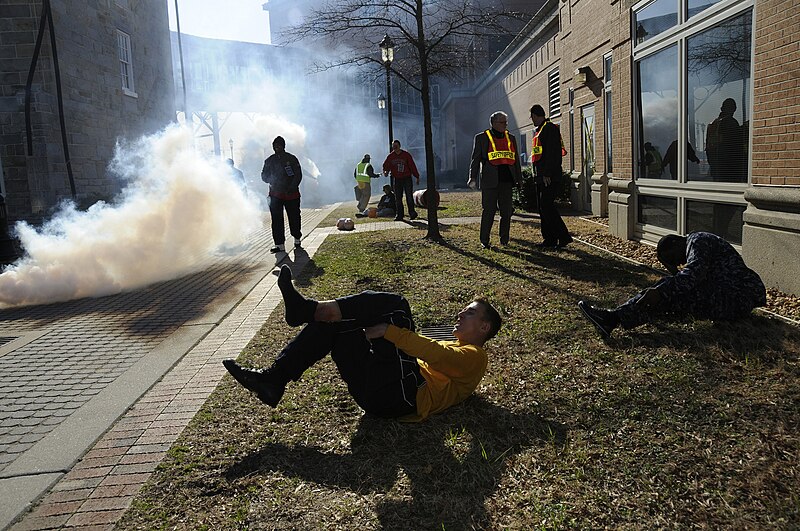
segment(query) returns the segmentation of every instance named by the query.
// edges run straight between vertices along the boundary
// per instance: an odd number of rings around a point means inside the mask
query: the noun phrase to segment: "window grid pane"
[[[643,224],[656,226],[673,231],[677,230],[677,199],[674,198],[640,195],[638,198],[638,221]]]
[[[133,83],[131,57],[132,57],[130,36],[127,34],[118,30],[117,32],[118,40],[118,52],[120,64],[120,71],[122,87],[125,90],[132,91],[134,90]]]
[[[742,244],[743,214],[745,210],[745,206],[693,200],[686,200],[686,233],[701,231],[713,233],[734,244]]]
[[[678,83],[678,60],[677,45],[672,45],[637,62],[636,67],[639,89],[637,95],[637,100],[639,127],[638,149],[639,163],[638,174],[639,178],[662,179],[676,179],[672,175],[664,171],[664,155],[672,143],[676,141],[678,134],[679,90]]]

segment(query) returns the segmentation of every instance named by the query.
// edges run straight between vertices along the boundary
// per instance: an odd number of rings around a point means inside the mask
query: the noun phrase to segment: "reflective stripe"
[[[356,180],[359,182],[369,182],[370,178],[366,170],[370,163],[361,162],[357,165],[356,170]]]
[[[535,134],[532,139],[531,146],[531,163],[536,162],[541,159],[543,152],[543,148],[539,141],[539,135],[544,128],[547,124],[552,123],[547,119],[542,125],[540,129]],[[562,157],[566,156],[567,152],[563,142],[563,138],[560,134],[560,128],[559,130],[561,153]]]
[[[516,154],[513,150],[513,144],[511,143],[508,131],[505,131],[506,150],[498,150],[495,141],[489,129],[485,131],[485,132],[489,139],[491,145],[488,155],[488,159],[492,164],[497,165],[505,164],[506,165],[513,165],[516,160]]]

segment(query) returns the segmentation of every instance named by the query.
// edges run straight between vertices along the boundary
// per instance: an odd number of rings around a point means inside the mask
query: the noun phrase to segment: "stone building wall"
[[[749,266],[758,271],[767,286],[778,288],[789,293],[800,294],[800,275],[797,258],[800,254],[800,119],[800,41],[796,29],[800,23],[800,13],[796,0],[759,0],[755,7],[755,47],[754,51],[751,186],[744,194],[748,204],[744,216],[742,253]]]
[[[51,4],[62,96],[66,138],[77,203],[84,204],[111,198],[121,186],[106,170],[118,139],[134,139],[143,134],[155,132],[174,119],[173,86],[168,24],[166,4],[109,0],[88,3],[77,0],[52,0]],[[25,113],[26,80],[33,60],[42,7],[41,1],[29,0],[0,7],[0,56],[3,62],[2,100],[0,104],[0,122],[4,141],[2,151],[3,177],[10,220],[38,221],[46,217],[59,202],[72,196],[62,139],[55,78],[55,66],[49,32],[45,31],[31,89],[32,153],[28,153]],[[130,35],[132,48],[133,90],[123,92],[118,47],[118,30]]]

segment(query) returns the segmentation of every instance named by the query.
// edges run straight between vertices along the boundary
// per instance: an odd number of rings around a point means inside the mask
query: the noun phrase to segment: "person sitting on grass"
[[[259,400],[276,408],[290,380],[298,381],[306,370],[330,353],[349,392],[359,406],[368,413],[387,418],[399,418],[404,421],[420,421],[463,401],[475,390],[485,373],[489,359],[483,345],[498,333],[502,323],[500,315],[486,299],[476,298],[459,313],[452,332],[457,341],[437,341],[415,333],[410,306],[403,296],[392,293],[370,291],[326,301],[318,301],[306,298],[293,287],[291,269],[285,264],[279,272],[278,282],[285,304],[285,320],[291,326],[306,325],[283,349],[269,368],[259,370],[244,368],[231,359],[223,361],[224,366],[239,383],[256,394]]]
[[[387,184],[383,186],[384,195],[380,199],[377,205],[377,217],[395,217],[395,197],[391,185]]]
[[[716,235],[706,232],[693,232],[686,236],[668,235],[661,238],[657,246],[657,257],[671,274],[650,287],[640,292],[623,304],[612,310],[596,308],[583,299],[577,304],[583,315],[593,323],[603,338],[607,339],[618,325],[630,329],[656,319],[667,319],[688,316],[698,319],[721,320],[734,320],[747,316],[756,307],[766,305],[766,292],[764,284],[757,273],[747,267],[738,252],[728,242]]]

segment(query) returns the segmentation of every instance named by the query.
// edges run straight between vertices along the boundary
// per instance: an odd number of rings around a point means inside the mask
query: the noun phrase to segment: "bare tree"
[[[436,181],[433,145],[431,102],[429,89],[431,76],[457,78],[464,68],[474,68],[482,47],[466,46],[478,36],[492,37],[512,34],[520,27],[525,15],[505,10],[500,2],[467,0],[345,0],[337,2],[328,2],[321,8],[312,11],[303,23],[287,30],[282,36],[289,42],[324,40],[327,45],[346,50],[340,58],[318,65],[322,69],[346,66],[372,67],[373,74],[377,75],[383,65],[376,52],[378,43],[385,33],[398,45],[391,68],[393,74],[420,93],[422,102],[428,198],[435,195]],[[440,240],[437,207],[429,200],[427,239]]]

